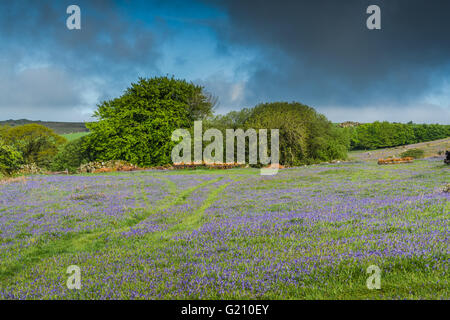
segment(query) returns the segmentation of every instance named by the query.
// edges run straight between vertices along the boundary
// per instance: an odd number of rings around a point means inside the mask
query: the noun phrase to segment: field
[[[356,160],[368,161],[372,160],[376,160],[381,158],[396,157],[401,157],[400,154],[405,151],[416,148],[420,149],[424,151],[424,157],[430,157],[437,156],[440,151],[442,157],[445,153],[445,150],[450,150],[450,137],[444,139],[407,145],[403,146],[366,151],[349,151],[349,157]]]
[[[66,138],[69,142],[77,139],[89,134],[89,132],[75,132],[77,133],[62,134],[62,136]]]
[[[281,170],[277,176],[263,177],[254,169],[172,171],[146,171],[92,175],[58,176],[29,176],[27,181],[0,185],[0,299],[228,299],[449,299],[449,194],[440,189],[450,178],[450,169],[440,160],[420,160],[411,164],[380,166],[373,163],[329,164]],[[68,290],[66,268],[74,264],[81,268],[81,290]],[[381,290],[368,290],[366,269],[372,264],[381,268]]]

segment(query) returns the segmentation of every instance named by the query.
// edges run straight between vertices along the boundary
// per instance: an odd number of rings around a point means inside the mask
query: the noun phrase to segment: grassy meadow
[[[350,151],[348,155],[350,159],[361,161],[375,161],[381,158],[396,157],[401,157],[401,153],[413,149],[419,149],[424,151],[424,157],[434,157],[440,154],[444,156],[446,150],[450,150],[450,137],[448,138],[442,139],[401,146],[396,147],[361,151],[363,150],[354,150]]]
[[[423,160],[408,164],[379,166],[374,163],[358,163],[319,165],[281,170],[276,176],[262,177],[257,169],[154,171],[64,176],[29,175],[26,181],[0,185],[0,299],[319,299],[449,299],[449,194],[439,189],[449,180],[450,170],[442,161]],[[81,268],[81,290],[68,290],[66,268],[74,264]],[[368,290],[366,268],[376,264],[381,270],[381,290]]]
[[[75,132],[77,133],[62,134],[62,136],[68,140],[70,142],[87,135],[90,133],[88,132]]]

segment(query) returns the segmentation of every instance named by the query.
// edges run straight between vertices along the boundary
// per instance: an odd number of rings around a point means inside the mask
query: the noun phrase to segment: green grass
[[[402,242],[399,236],[435,234],[441,238],[448,224],[432,224],[437,221],[447,221],[450,203],[429,203],[422,199],[423,195],[436,195],[435,189],[450,179],[449,168],[435,162],[417,161],[411,164],[380,166],[373,164],[310,166],[306,168],[282,170],[276,177],[261,177],[257,169],[152,171],[77,176],[98,178],[103,184],[115,178],[133,178],[133,197],[145,200],[145,207],[141,210],[131,208],[126,219],[114,225],[99,225],[96,230],[72,232],[58,237],[46,236],[36,238],[24,232],[16,235],[19,245],[11,247],[17,254],[3,257],[0,266],[0,294],[3,287],[19,293],[28,289],[48,286],[58,291],[66,279],[65,270],[69,264],[79,264],[83,271],[81,292],[64,292],[64,296],[48,291],[42,297],[49,299],[72,298],[90,299],[99,297],[112,285],[119,299],[132,299],[131,292],[146,292],[155,280],[158,286],[154,298],[177,299],[181,298],[238,299],[448,299],[449,295],[445,263],[449,259],[444,250],[427,256],[370,257],[360,261],[345,258],[340,262],[328,267],[326,261],[337,254],[367,250],[382,250],[385,243],[369,240],[365,237],[384,235]],[[220,292],[221,287],[195,281],[205,279],[212,281],[225,270],[238,280],[242,274],[254,285],[273,274],[264,270],[278,264],[289,268],[295,265],[294,260],[306,258],[317,259],[318,269],[309,275],[297,274],[303,285],[287,283],[282,280],[291,275],[289,269],[280,268],[278,280],[264,294],[258,295],[238,284],[225,293]],[[258,235],[248,236],[245,228],[236,230],[229,238],[215,243],[214,236],[198,234],[193,240],[179,239],[180,235],[196,232],[207,223],[226,220],[226,215],[231,213],[252,218],[266,211],[270,212]],[[342,220],[310,222],[308,217],[285,217],[284,213],[324,208],[323,213],[342,213],[335,207],[359,202],[352,216]],[[120,234],[153,217],[170,224],[167,229],[129,238]],[[370,291],[365,286],[367,275],[364,269],[371,264],[377,264],[383,271],[381,290]],[[168,195],[156,203],[147,194],[145,178],[150,176],[157,179]],[[166,217],[163,213],[187,204],[202,191],[205,196],[190,212]],[[191,187],[179,188],[172,177],[184,175],[192,179],[213,175],[209,179]],[[54,185],[51,190],[29,190],[49,199],[59,193],[62,200],[71,194],[64,194]],[[403,197],[418,197],[411,200],[368,205],[364,200]],[[189,295],[188,288],[205,287],[206,296]],[[176,292],[176,286],[185,281],[189,283],[185,292]],[[23,238],[35,244],[21,247]],[[88,196],[93,189],[84,189],[83,196]],[[33,219],[45,218],[40,214],[33,215]]]
[[[77,139],[87,135],[90,133],[88,132],[75,132],[77,133],[62,134],[62,136],[66,138],[69,142]]]

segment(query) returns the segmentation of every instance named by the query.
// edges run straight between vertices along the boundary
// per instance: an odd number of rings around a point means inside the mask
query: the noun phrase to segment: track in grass
[[[0,210],[2,225],[2,267],[0,298],[101,299],[235,298],[300,299],[343,298],[351,299],[416,298],[449,298],[448,279],[449,196],[438,189],[449,179],[449,169],[435,161],[418,161],[413,164],[385,167],[369,164],[341,164],[282,170],[275,177],[261,177],[253,170],[125,173],[112,175],[55,177],[34,177],[26,186],[12,185],[0,189],[0,200],[19,199],[12,206]],[[65,286],[67,266],[77,264],[82,270],[82,291],[70,291]],[[382,270],[382,290],[371,291],[366,288],[366,267],[376,263]],[[67,231],[59,227],[63,223],[77,230]]]
[[[146,197],[143,186],[140,185],[143,198],[147,206],[140,215],[133,215],[123,223],[126,225],[112,229],[104,229],[90,230],[85,233],[69,233],[60,238],[49,240],[31,247],[27,250],[21,251],[21,259],[11,261],[3,260],[0,269],[0,279],[4,279],[20,271],[22,266],[26,265],[30,265],[44,258],[67,253],[82,252],[101,249],[105,245],[101,238],[106,234],[116,234],[125,232],[147,218],[151,215],[177,204],[182,204],[195,191],[210,184],[220,181],[222,177],[217,178],[200,183],[185,190],[179,191],[174,183],[163,176],[156,177],[167,185],[168,195],[156,206],[152,206]],[[200,215],[217,196],[217,191],[222,189],[230,183],[212,192],[213,196],[208,198],[205,204],[194,212],[193,215]],[[176,226],[176,230],[186,229],[195,225],[196,217],[192,219],[188,217],[182,221],[190,223]]]

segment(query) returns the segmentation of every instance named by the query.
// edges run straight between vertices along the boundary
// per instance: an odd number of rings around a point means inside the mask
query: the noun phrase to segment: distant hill
[[[23,125],[28,124],[39,124],[47,127],[53,130],[58,134],[65,134],[81,132],[86,132],[90,131],[86,128],[85,123],[81,122],[62,122],[40,121],[35,121],[24,119],[18,120],[12,120],[0,121],[0,126],[4,125],[15,126]]]

